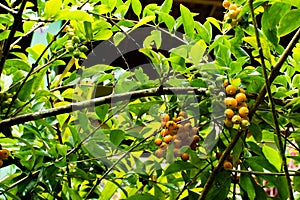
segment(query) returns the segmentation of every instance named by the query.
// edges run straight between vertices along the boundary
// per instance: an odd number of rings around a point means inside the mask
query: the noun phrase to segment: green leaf
[[[125,132],[121,130],[112,130],[110,133],[110,140],[114,145],[118,146],[125,138]]]
[[[134,70],[134,73],[138,81],[143,84],[147,83],[149,80],[149,79],[148,75],[144,73],[142,68],[137,68],[139,69]]]
[[[212,24],[221,31],[220,23],[221,22],[216,19],[212,17],[207,17],[206,20]]]
[[[132,29],[131,31],[132,31],[140,27],[141,26],[142,26],[155,19],[157,17],[153,16],[147,16],[145,17],[140,20],[139,21]]]
[[[72,20],[83,21],[92,22],[94,21],[93,17],[86,12],[82,10],[72,10],[64,9],[66,10],[62,10],[58,13],[57,18],[59,20]]]
[[[159,49],[161,45],[162,40],[161,39],[161,32],[157,30],[153,30],[152,32],[151,30],[151,35],[145,38],[144,43],[144,48],[151,48],[151,46],[154,46],[155,43],[157,49]],[[154,41],[154,44],[153,43]]]
[[[52,17],[56,15],[60,10],[60,9],[62,6],[62,0],[50,0],[45,3],[45,9],[44,14],[46,18],[48,17]]]
[[[270,163],[275,167],[276,167],[276,168],[279,172],[281,168],[281,158],[279,154],[278,150],[276,150],[273,148],[266,145],[265,144],[262,148],[262,150],[265,156]]]
[[[215,179],[214,184],[213,183],[211,188],[210,188],[206,198],[204,199],[209,200],[225,200],[230,190],[231,181],[230,172],[226,171],[222,171],[218,173]]]
[[[195,166],[190,163],[183,161],[178,160],[176,161],[175,161],[169,165],[166,169],[164,173],[165,176],[167,176],[174,173],[184,171],[182,170],[187,170],[196,168],[196,166]]]
[[[8,67],[15,68],[19,70],[22,70],[28,72],[30,71],[31,67],[32,66],[28,65],[30,64],[22,60],[18,59],[7,59],[5,62],[5,68]]]
[[[161,12],[165,13],[169,13],[172,7],[173,1],[174,0],[165,0],[163,4],[161,5],[160,10]]]
[[[253,178],[248,174],[243,174],[245,173],[241,174],[240,179],[240,186],[244,189],[248,196],[250,200],[254,200],[256,196],[255,189],[251,179]]]
[[[174,17],[173,17],[170,15],[166,13],[159,12],[159,17],[160,21],[161,21],[165,23],[167,27],[170,32],[174,29],[175,21]]]
[[[299,90],[300,86],[300,74],[296,74],[293,79],[292,81],[292,85],[294,88],[298,88]]]
[[[140,1],[141,0],[132,0],[131,4],[132,6],[133,11],[140,19],[140,15],[142,10],[142,5]]]
[[[119,187],[114,182],[109,181],[105,182],[104,187],[104,188],[101,193],[101,199],[104,200],[108,200],[112,199],[112,197],[115,193]]]
[[[101,121],[103,122],[104,121],[109,110],[109,106],[110,107],[108,104],[104,104],[104,105],[97,106],[95,109],[95,111],[97,115],[100,120]]]
[[[106,40],[110,39],[113,34],[113,32],[111,30],[107,29],[103,30],[101,30],[98,32],[97,33],[93,38],[95,40]]]
[[[128,200],[160,200],[154,196],[147,193],[143,194],[136,194],[126,199]]]
[[[297,191],[299,192],[300,190],[300,176],[294,176],[293,181],[294,187],[293,188]]]
[[[30,55],[31,53],[32,58],[35,60],[39,59],[38,58],[46,48],[46,45],[42,44],[37,44],[32,47],[28,47],[26,50]],[[46,51],[43,56],[43,58],[47,58],[48,56],[48,52]]]
[[[194,29],[194,21],[193,16],[188,8],[181,4],[180,5],[180,11],[183,21],[184,32],[188,35],[187,36],[191,37],[193,35]]]
[[[281,18],[278,29],[278,35],[281,37],[286,35],[292,32],[298,28],[299,26],[300,28],[300,9],[295,9],[288,12]]]
[[[24,101],[28,101],[30,98],[31,92],[32,94],[32,89],[35,79],[33,78],[29,80],[25,83],[18,96],[20,100]]]
[[[117,32],[113,37],[113,41],[116,47],[117,46],[126,38],[126,35],[125,34],[121,32]]]
[[[194,65],[197,65],[202,61],[204,53],[205,53],[207,47],[206,43],[202,40],[199,40],[196,44],[192,46],[191,51],[191,57]]]
[[[276,179],[276,183],[278,190],[278,194],[279,192],[280,199],[288,199],[289,195],[288,192],[289,194],[288,190],[287,181],[285,177],[283,176],[278,176]]]
[[[84,21],[85,36],[86,36],[87,41],[91,41],[93,39],[93,35],[92,24],[91,22]]]

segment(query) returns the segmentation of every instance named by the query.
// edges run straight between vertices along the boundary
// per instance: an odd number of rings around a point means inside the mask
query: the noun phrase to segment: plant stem
[[[286,159],[285,155],[285,151],[284,149],[280,131],[279,122],[278,122],[276,110],[274,101],[272,97],[272,94],[270,85],[270,81],[268,78],[267,71],[264,59],[263,51],[259,35],[258,28],[254,12],[253,4],[253,0],[249,0],[248,3],[249,3],[250,11],[252,18],[256,39],[257,44],[259,52],[264,77],[265,81],[265,86],[269,99],[270,107],[271,105],[272,114],[275,126],[275,131],[277,135],[278,141],[278,145],[280,153],[282,159],[282,163],[288,187],[289,195],[290,200],[294,200],[293,192],[289,173]]]

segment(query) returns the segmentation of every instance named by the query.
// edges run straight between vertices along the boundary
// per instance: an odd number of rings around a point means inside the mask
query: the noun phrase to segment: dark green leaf
[[[159,200],[158,198],[154,196],[147,193],[143,194],[138,194],[131,196],[128,198],[126,199],[129,200]]]
[[[110,140],[114,145],[118,146],[123,140],[124,138],[125,140],[125,135],[124,131],[120,130],[112,130],[110,133]]]
[[[196,168],[196,166],[195,166],[190,163],[183,161],[178,161],[180,160],[176,161],[175,161],[168,166],[164,173],[165,176],[167,176],[171,174],[185,170],[192,169]]]

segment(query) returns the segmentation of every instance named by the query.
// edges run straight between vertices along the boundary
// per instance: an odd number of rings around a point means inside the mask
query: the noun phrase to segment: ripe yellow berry
[[[246,117],[248,115],[249,111],[250,110],[246,107],[240,107],[238,111],[240,116],[242,117]]]
[[[231,119],[234,115],[234,111],[231,109],[226,109],[224,113],[224,116],[229,119]]]
[[[241,122],[241,127],[242,129],[246,129],[250,124],[248,120],[244,119],[242,119]]]
[[[236,4],[232,4],[229,6],[229,10],[236,10],[237,9],[237,5]]]
[[[226,88],[229,84],[229,83],[228,79],[225,79],[223,83],[224,88]]]
[[[227,108],[232,109],[236,108],[237,106],[237,100],[231,97],[226,97],[224,101],[224,102],[227,107]]]
[[[232,169],[233,167],[232,163],[228,161],[225,160],[223,164],[223,168],[226,169]]]
[[[235,99],[237,100],[238,104],[245,102],[247,99],[246,95],[243,93],[238,93],[237,95],[236,93]]]
[[[158,138],[157,137],[154,141],[154,143],[158,146],[160,146],[162,143],[162,139]]]
[[[164,142],[168,144],[170,142],[173,140],[173,136],[169,135],[166,135],[164,138]]]
[[[231,3],[229,1],[225,0],[224,2],[223,0],[222,6],[226,9],[228,9],[229,8]]]
[[[232,123],[236,124],[240,124],[242,119],[239,115],[234,115],[231,120],[232,122]]]
[[[224,124],[227,128],[231,128],[233,125],[232,120],[231,120],[227,118],[226,118],[224,122]]]
[[[237,88],[233,85],[228,85],[225,90],[227,95],[232,96],[236,94]]]

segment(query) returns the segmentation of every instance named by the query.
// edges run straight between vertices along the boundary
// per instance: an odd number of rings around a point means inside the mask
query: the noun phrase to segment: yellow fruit
[[[166,124],[166,126],[169,130],[172,129],[176,129],[177,124],[173,121],[168,121]]]
[[[249,109],[246,107],[240,107],[238,111],[240,116],[243,117],[247,117],[247,116],[249,113]]]
[[[189,160],[189,154],[188,153],[184,153],[181,155],[181,159],[184,161],[185,161]]]
[[[240,124],[242,119],[239,115],[234,115],[231,120],[233,124]]]
[[[240,104],[246,101],[247,99],[246,95],[243,93],[238,93],[237,95],[236,93],[235,99],[237,100],[238,104]]]
[[[164,137],[169,134],[169,130],[167,129],[162,129],[160,134],[162,134],[160,135]]]
[[[168,144],[170,142],[173,140],[173,136],[169,135],[166,135],[164,138],[164,142]]]
[[[233,125],[232,120],[227,118],[226,118],[224,122],[224,124],[227,128],[231,128]]]
[[[232,163],[228,161],[225,160],[223,164],[223,168],[226,169],[232,169],[233,167]]]
[[[180,111],[182,112],[179,112],[178,116],[180,116],[184,118],[188,118],[187,113],[184,111]]]
[[[226,109],[224,113],[224,116],[229,119],[231,119],[234,115],[234,111],[231,109]]]
[[[237,5],[236,4],[232,4],[229,6],[229,10],[236,10],[237,9]]]
[[[222,6],[226,9],[228,9],[230,7],[231,3],[229,1],[225,0],[224,2],[223,0]]]
[[[239,104],[238,105],[238,109],[240,109],[242,107],[248,107],[247,103],[243,102]]]
[[[155,152],[156,157],[161,158],[164,156],[164,151],[161,149],[157,149]]]
[[[232,109],[236,108],[237,106],[237,100],[232,97],[226,97],[224,101],[224,102],[227,107],[227,108]]]
[[[7,149],[3,149],[1,150],[0,151],[0,160],[7,159],[9,156],[9,151]]]
[[[160,118],[162,122],[168,122],[170,119],[169,115],[167,114],[163,114]]]
[[[244,119],[242,120],[241,121],[241,127],[242,129],[246,129],[250,124],[250,122],[248,120]]]
[[[154,141],[154,143],[158,146],[160,146],[162,143],[162,139],[158,138],[157,137]]]
[[[233,85],[228,85],[225,90],[227,95],[232,96],[236,94],[237,88]]]
[[[226,88],[229,84],[229,83],[228,79],[225,79],[223,83],[224,88]]]
[[[244,93],[245,95],[246,91],[242,88],[239,88],[239,93]]]

